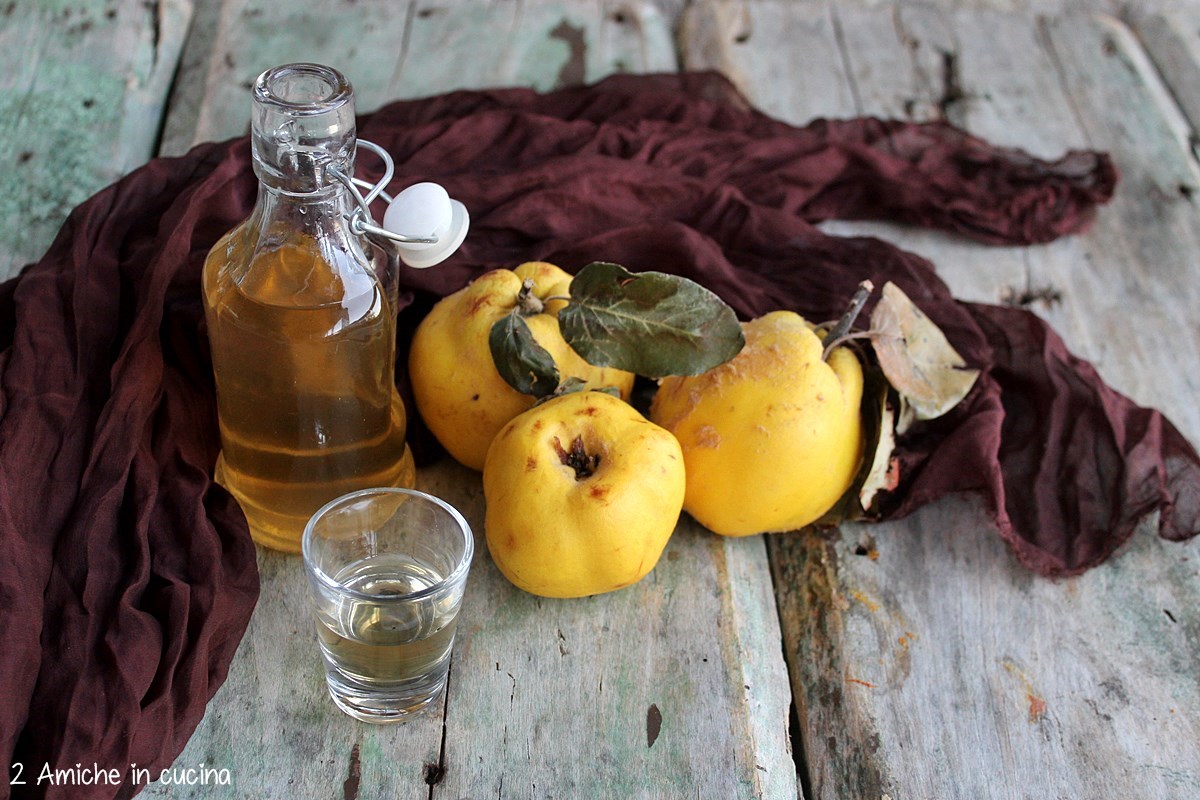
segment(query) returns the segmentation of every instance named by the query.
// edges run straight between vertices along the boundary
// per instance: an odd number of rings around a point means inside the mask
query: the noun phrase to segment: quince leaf
[[[519,392],[541,398],[553,394],[559,384],[559,373],[550,353],[537,342],[525,320],[517,313],[508,313],[494,324],[489,335],[489,344],[493,360],[500,375],[510,386]]]
[[[653,379],[673,375],[696,375],[732,359],[745,345],[742,330],[732,309],[713,293],[691,280],[659,272],[632,273],[616,263],[594,262],[582,268],[572,280],[569,304],[557,314],[562,337],[584,360],[596,366],[614,367]]]
[[[895,410],[888,398],[889,393],[885,387],[881,402],[881,418],[878,424],[876,444],[873,450],[869,448],[864,452],[871,457],[867,473],[858,493],[861,508],[865,511],[869,511],[879,491],[890,491],[895,489],[898,477],[893,467],[892,456],[895,448],[896,418]]]
[[[859,468],[854,479],[846,491],[832,507],[813,524],[817,527],[832,527],[848,521],[863,519],[879,489],[894,488],[881,482],[876,473],[882,471],[886,476],[894,448],[893,412],[889,400],[891,390],[887,379],[878,367],[863,363],[864,382],[861,405],[862,430],[863,440]]]
[[[882,295],[871,314],[872,343],[881,367],[892,386],[901,394],[917,419],[927,420],[941,416],[955,406],[969,393],[979,374],[978,370],[966,368],[966,363],[950,344],[941,330],[895,284],[888,282],[883,286]]]
[[[897,398],[899,408],[896,415],[895,431],[897,435],[904,435],[908,430],[917,420],[916,413],[905,397],[899,394]]]

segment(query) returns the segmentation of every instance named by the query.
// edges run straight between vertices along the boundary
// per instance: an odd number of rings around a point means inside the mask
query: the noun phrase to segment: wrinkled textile
[[[441,182],[470,209],[473,230],[462,250],[438,269],[404,272],[399,346],[431,303],[489,269],[544,258],[572,270],[597,259],[686,275],[720,294],[744,319],[787,307],[815,320],[836,317],[861,279],[896,282],[929,314],[982,377],[966,401],[943,419],[918,426],[898,444],[903,481],[885,500],[883,516],[901,515],[950,491],[978,491],[1021,561],[1043,575],[1073,574],[1100,562],[1130,535],[1140,517],[1158,510],[1161,535],[1178,540],[1198,533],[1200,466],[1195,451],[1165,418],[1115,393],[1036,316],[1024,310],[958,302],[926,261],[877,239],[827,237],[813,223],[832,218],[879,218],[939,227],[993,243],[1040,243],[1082,229],[1114,190],[1117,173],[1103,154],[1073,152],[1053,164],[989,145],[947,125],[858,120],[791,127],[753,111],[718,75],[614,77],[598,85],[541,95],[525,90],[465,92],[393,104],[363,121],[359,135],[387,147],[398,163],[392,191],[421,179]],[[241,513],[210,477],[219,444],[198,284],[204,254],[220,235],[249,212],[256,194],[246,139],[200,146],[181,159],[157,159],[76,209],[46,257],[0,289],[0,549],[0,686],[0,739],[11,761],[163,767],[179,752],[221,682],[258,591],[253,550]],[[46,797],[109,798],[115,789],[45,789]],[[378,168],[365,156],[359,173]]]
[[[203,341],[198,285],[202,255],[231,219],[203,210],[211,204],[228,207],[228,193],[252,191],[239,158],[225,159],[220,148],[210,148],[187,159],[156,162],[95,196],[73,212],[44,258],[0,289],[0,680],[0,754],[21,765],[23,785],[4,782],[0,797],[95,798],[132,795],[129,766],[163,768],[180,752],[226,673],[259,593],[256,557],[241,510],[210,478],[218,449],[211,373]],[[38,782],[43,769],[72,769],[120,769],[122,783],[83,787],[79,778]]]

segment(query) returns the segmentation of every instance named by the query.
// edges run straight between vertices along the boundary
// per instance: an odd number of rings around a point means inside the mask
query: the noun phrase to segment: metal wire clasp
[[[440,240],[434,234],[424,237],[410,236],[394,232],[378,225],[371,214],[370,204],[376,199],[381,197],[390,204],[394,199],[383,190],[391,180],[394,173],[394,163],[389,153],[381,146],[359,138],[356,142],[356,148],[365,147],[380,157],[385,166],[384,174],[377,183],[372,184],[368,181],[350,176],[331,166],[326,172],[345,185],[353,196],[358,206],[348,219],[351,231],[357,235],[372,235],[386,238],[404,244],[435,244]],[[365,197],[358,191],[359,186],[369,190]]]

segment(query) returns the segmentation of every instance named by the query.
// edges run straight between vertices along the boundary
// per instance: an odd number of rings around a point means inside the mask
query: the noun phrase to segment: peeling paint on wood
[[[164,134],[163,153],[178,154],[199,141],[237,136],[247,131],[253,79],[265,69],[281,63],[318,60],[341,69],[355,86],[358,110],[368,112],[391,100],[425,96],[462,88],[523,85],[545,90],[558,86],[594,81],[613,72],[673,71],[678,67],[667,22],[652,4],[641,2],[526,0],[486,3],[473,1],[376,0],[299,4],[259,4],[252,0],[219,0],[200,9],[184,55]]]
[[[72,207],[153,156],[173,70],[184,42],[192,5],[186,0],[80,2],[67,9],[36,2],[13,4],[0,25],[0,165],[3,169],[5,191],[0,192],[0,279],[42,256]]]

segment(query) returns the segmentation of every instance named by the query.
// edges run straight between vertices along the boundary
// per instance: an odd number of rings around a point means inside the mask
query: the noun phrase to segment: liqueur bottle
[[[204,265],[203,290],[216,387],[222,451],[216,467],[216,480],[233,494],[245,512],[254,540],[273,549],[299,552],[302,530],[313,512],[340,494],[367,487],[412,487],[415,467],[405,439],[407,417],[394,381],[398,258],[387,256],[354,226],[354,213],[365,205],[353,186],[356,133],[353,89],[337,70],[316,64],[289,64],[266,71],[255,83],[251,135],[254,169],[260,184],[253,213],[214,245]]]

